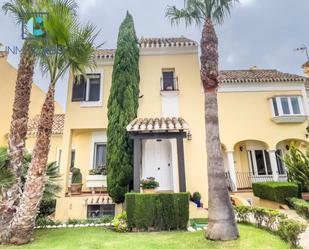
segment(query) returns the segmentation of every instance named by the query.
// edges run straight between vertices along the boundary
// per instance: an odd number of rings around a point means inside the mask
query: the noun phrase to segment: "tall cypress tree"
[[[139,93],[139,83],[140,79],[139,70],[139,53],[138,40],[135,31],[133,18],[128,11],[126,16],[120,27],[118,36],[117,47],[114,62],[112,78],[112,82],[108,104],[108,125],[107,134],[108,138],[107,147],[107,159],[108,175],[107,177],[108,191],[114,202],[119,203],[124,201],[124,196],[128,189],[133,177],[133,145],[126,130],[126,126],[137,116]]]

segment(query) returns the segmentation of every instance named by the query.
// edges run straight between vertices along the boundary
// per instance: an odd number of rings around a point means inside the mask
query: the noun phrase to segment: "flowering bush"
[[[141,185],[142,189],[157,189],[155,188],[159,187],[159,183],[157,181],[156,182],[154,177],[146,177],[148,178],[144,179],[141,181]]]
[[[128,231],[127,218],[127,214],[128,213],[124,212],[120,214],[119,214],[113,219],[112,223],[114,227],[114,229],[118,232],[126,232]]]

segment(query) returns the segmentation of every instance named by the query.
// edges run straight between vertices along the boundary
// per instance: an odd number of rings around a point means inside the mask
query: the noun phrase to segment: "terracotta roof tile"
[[[198,46],[197,42],[194,41],[189,39],[182,36],[183,37],[165,38],[144,38],[142,37],[139,42],[141,48],[142,47],[183,47]],[[115,55],[116,49],[100,49],[96,51],[94,55],[96,59],[105,59],[113,60]]]
[[[280,71],[272,69],[268,70],[264,69],[252,69],[248,70],[228,70],[220,71],[220,74],[219,79],[220,83],[259,83],[282,82],[306,82],[309,80],[305,77],[303,77],[298,75],[280,72]]]
[[[181,36],[182,37],[164,38],[143,38],[143,36],[140,40],[140,45],[142,48],[145,47],[183,47],[196,46],[198,45],[197,42],[196,42],[185,37]]]
[[[65,115],[66,114],[55,114],[54,116],[54,120],[52,130],[52,134],[55,135],[59,135],[63,134]],[[36,135],[38,124],[40,116],[38,115],[33,118],[34,119],[29,120],[28,125],[28,130],[27,134],[30,135]]]
[[[112,59],[110,60],[114,59],[115,54],[116,50],[117,49],[100,49],[96,51],[94,55],[96,57],[94,58],[101,59]]]
[[[138,131],[153,131],[157,132],[162,131],[173,131],[182,130],[186,130],[190,129],[186,121],[182,118],[179,118],[174,117],[170,118],[137,118],[130,123],[127,127],[127,131],[131,132]]]

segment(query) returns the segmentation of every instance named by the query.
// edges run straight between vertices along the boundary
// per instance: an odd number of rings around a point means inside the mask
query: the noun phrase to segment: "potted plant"
[[[86,187],[91,189],[93,194],[95,193],[95,188],[98,188],[107,187],[107,180],[106,176],[107,174],[107,170],[106,166],[101,166],[103,167],[99,167],[89,170],[88,176],[86,178]]]
[[[77,195],[81,194],[82,190],[82,175],[79,168],[73,168],[72,171],[71,189],[71,194],[73,195]]]
[[[157,181],[156,182],[154,177],[147,177],[147,178],[142,180],[141,182],[141,186],[143,190],[143,193],[155,193],[155,190],[158,186],[159,188],[159,183]]]
[[[200,203],[201,198],[201,194],[198,192],[194,192],[192,196],[192,200],[197,206],[199,209],[201,206],[201,201]]]

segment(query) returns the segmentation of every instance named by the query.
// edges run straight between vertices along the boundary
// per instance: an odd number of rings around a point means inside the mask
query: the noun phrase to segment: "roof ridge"
[[[246,70],[221,70],[220,72],[219,79],[220,83],[263,83],[276,82],[308,82],[309,79],[303,76],[298,75],[293,73],[287,73],[280,71],[276,69],[248,69]]]

